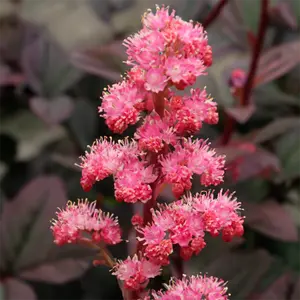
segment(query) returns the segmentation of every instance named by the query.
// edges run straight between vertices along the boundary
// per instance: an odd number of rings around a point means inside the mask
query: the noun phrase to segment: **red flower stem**
[[[204,20],[202,24],[205,29],[207,29],[219,15],[226,4],[227,4],[228,0],[220,0],[218,4],[214,6],[214,7],[205,20]]]
[[[155,205],[158,194],[157,187],[158,189],[159,175],[157,179],[151,186],[153,192],[152,193],[152,197],[144,206],[144,214],[143,218],[144,220],[144,224],[146,224],[152,221],[152,217],[151,210]],[[164,108],[165,100],[165,93],[167,93],[167,90],[156,94],[152,93],[154,108],[157,114],[158,114],[163,120],[165,107]],[[150,158],[152,164],[157,164],[157,155],[151,155]]]
[[[269,0],[261,0],[261,5],[260,22],[258,31],[255,45],[253,49],[251,62],[249,72],[245,84],[243,88],[243,92],[242,96],[240,100],[242,106],[247,106],[249,103],[251,94],[259,61],[259,59],[263,46],[265,35],[268,23],[268,10]],[[226,114],[225,123],[225,127],[221,141],[221,145],[227,145],[231,138],[235,128],[236,121],[230,115]]]
[[[231,116],[229,114],[225,113],[225,120],[224,124],[225,126],[223,134],[221,140],[221,144],[225,146],[226,145],[228,144],[231,139],[232,135],[233,134],[236,123],[235,119]]]
[[[158,188],[160,177],[159,175],[155,182],[154,181],[151,185],[152,191],[152,196],[150,200],[146,203],[144,204],[143,215],[144,226],[152,221],[152,217],[151,210],[155,205],[158,194]],[[165,93],[167,93],[167,90],[156,94],[157,93],[152,93],[152,98],[154,106],[154,108],[157,114],[162,118],[164,117],[164,109],[165,111],[164,103]],[[157,164],[157,156],[156,154],[154,155],[150,153],[149,157],[149,161],[153,164]],[[139,254],[143,250],[143,246],[142,242],[138,242],[137,247],[136,253]]]
[[[167,91],[168,90],[164,91],[163,91],[156,94],[153,93],[152,96],[154,107],[155,110],[158,115],[163,119],[164,115],[165,105],[165,98]]]
[[[146,204],[145,202],[144,209],[143,214],[144,214],[143,218],[144,222],[144,226],[145,225],[152,221],[152,217],[151,210],[155,205],[156,201],[155,191],[157,186],[157,184],[155,181],[152,185],[152,191],[153,189],[152,197]]]
[[[111,255],[107,249],[103,246],[99,246],[95,244],[89,239],[85,238],[81,238],[78,242],[78,243],[86,246],[93,249],[97,249],[99,252],[99,256],[103,259],[105,263],[108,267],[113,268],[115,264],[115,263]]]
[[[244,91],[243,96],[241,100],[241,105],[246,106],[249,104],[251,93],[253,87],[255,76],[257,69],[261,52],[263,48],[264,40],[268,23],[268,12],[269,0],[261,0],[260,21],[258,32],[257,34],[255,46],[254,46],[250,68],[247,79],[244,86]]]

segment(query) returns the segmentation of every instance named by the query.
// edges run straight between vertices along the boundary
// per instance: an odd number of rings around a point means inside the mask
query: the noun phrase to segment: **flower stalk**
[[[232,193],[221,190],[216,196],[213,191],[192,195],[191,192],[193,175],[198,175],[203,186],[216,186],[223,182],[224,178],[225,157],[216,153],[207,140],[191,138],[201,129],[203,123],[212,124],[218,123],[217,105],[204,89],[191,89],[182,96],[177,91],[184,91],[195,83],[197,77],[206,75],[206,70],[212,63],[212,49],[208,42],[203,26],[184,21],[164,7],[157,7],[156,13],[149,11],[144,14],[142,21],[143,27],[138,33],[126,39],[123,44],[127,47],[128,60],[126,62],[131,67],[124,79],[104,91],[99,109],[100,116],[104,118],[111,131],[121,134],[130,126],[142,119],[143,121],[134,134],[134,138],[115,141],[111,138],[103,137],[95,141],[80,158],[82,173],[80,182],[84,191],[89,191],[97,181],[113,176],[116,201],[131,205],[139,202],[143,204],[143,216],[133,215],[131,222],[136,232],[137,248],[134,254],[123,260],[114,260],[105,245],[114,245],[122,242],[122,231],[117,218],[104,212],[96,206],[96,202],[81,199],[76,203],[69,202],[66,208],[58,211],[51,227],[55,243],[60,246],[69,243],[78,243],[97,250],[99,260],[94,261],[95,265],[104,262],[116,277],[125,300],[148,299],[151,295],[156,299],[173,299],[180,289],[183,296],[188,295],[196,288],[198,297],[207,299],[213,297],[224,300],[228,300],[223,281],[212,277],[198,276],[187,279],[183,276],[184,266],[183,262],[200,253],[206,245],[205,238],[208,234],[214,236],[221,235],[225,242],[231,241],[234,237],[242,235],[244,218],[240,215],[240,204]],[[171,282],[166,292],[155,292],[147,289],[150,280],[160,275],[163,268],[168,268],[174,266],[177,279]],[[157,203],[157,198],[163,185],[170,185],[176,201],[162,205]],[[212,15],[219,14],[220,7]]]

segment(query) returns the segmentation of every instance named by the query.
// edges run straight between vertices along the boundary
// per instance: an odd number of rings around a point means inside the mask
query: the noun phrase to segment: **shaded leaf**
[[[236,158],[247,155],[247,154],[256,152],[256,147],[254,144],[241,141],[233,141],[228,144],[229,145],[223,146],[219,146],[215,147],[215,149],[219,154],[226,155],[226,163],[229,163],[235,160]]]
[[[101,266],[97,266],[99,267],[89,269],[82,279],[82,288],[85,294],[84,299],[88,300],[91,299],[123,299],[122,295],[115,276],[111,276],[108,271],[107,267]],[[99,284],[99,278],[105,278],[105,284]]]
[[[282,171],[280,175],[283,179],[289,179],[294,178],[300,175],[300,152],[299,133],[298,129],[289,132],[282,136],[278,139],[275,145],[276,153],[281,161],[282,167]]]
[[[74,108],[74,105],[71,99],[67,96],[61,96],[51,99],[47,99],[39,97],[34,97],[30,99],[30,107],[34,113],[46,123],[50,125],[56,125],[69,118]]]
[[[57,44],[46,31],[43,35],[31,43],[25,46],[22,53],[22,67],[29,84],[34,90],[37,93],[41,96],[48,97],[53,97],[62,93],[75,83],[82,75],[80,71],[75,69],[70,63],[68,56]]]
[[[293,288],[293,292],[291,298],[291,300],[299,300],[300,298],[300,278],[298,278]]]
[[[71,60],[74,65],[78,68],[88,73],[95,75],[100,76],[112,81],[116,81],[120,80],[121,73],[125,70],[123,64],[122,66],[122,61],[126,59],[125,48],[120,41],[116,41],[108,45],[84,50],[74,51],[71,56]]]
[[[256,299],[262,294],[268,290],[273,284],[283,276],[284,276],[288,275],[289,270],[285,263],[282,260],[278,259],[274,259],[267,271],[265,272],[263,277],[262,277],[260,282],[257,284],[255,288],[247,299],[251,300],[255,300]]]
[[[4,281],[3,286],[5,298],[3,299],[10,300],[33,300],[37,299],[37,298],[32,288],[27,284],[19,279],[9,278]]]
[[[47,260],[49,254],[54,247],[52,234],[49,229],[50,224],[49,222],[55,215],[57,208],[65,205],[67,198],[63,182],[58,177],[50,176],[43,176],[35,179],[28,183],[19,193],[14,201],[5,203],[1,216],[1,227],[0,231],[1,239],[1,253],[7,263],[13,263],[13,270],[18,269]]]
[[[242,15],[244,23],[251,32],[256,33],[258,29],[259,19],[260,19],[261,1],[259,0],[246,0],[242,1],[237,1],[241,8]]]
[[[300,100],[295,97],[291,95],[285,93],[278,88],[278,86],[273,83],[269,83],[269,84],[262,86],[257,87],[253,92],[254,95],[254,99],[256,104],[261,106],[263,105],[268,108],[275,107],[275,110],[280,105],[291,105],[299,107],[300,105]]]
[[[14,114],[14,118],[9,118],[2,120],[1,125],[1,131],[16,138],[18,143],[17,156],[17,160],[25,161],[31,159],[35,157],[40,153],[43,148],[52,143],[60,140],[66,137],[66,132],[64,128],[60,126],[54,126],[50,128],[41,120],[30,111],[28,110],[22,110]]]
[[[285,300],[283,299],[288,299],[288,295],[290,287],[290,283],[291,277],[289,273],[283,275],[269,286],[266,291],[256,297],[251,299],[259,300],[274,299],[280,299]]]
[[[109,41],[113,35],[113,28],[104,22],[97,16],[97,12],[93,8],[88,1],[66,1],[57,0],[47,1],[42,1],[22,0],[21,13],[22,18],[29,20],[35,24],[39,24],[48,30],[60,47],[64,49],[68,53],[73,50],[82,46],[82,45],[89,46]]]
[[[97,132],[98,121],[98,117],[96,109],[88,102],[83,100],[79,100],[75,105],[72,116],[69,120],[69,124],[70,128],[83,149],[94,140]]]
[[[298,0],[293,0],[289,1],[290,4],[293,12],[294,12],[296,18],[298,23],[298,27],[299,27],[300,21],[300,9]]]
[[[248,105],[246,106],[236,107],[226,108],[226,112],[230,115],[237,121],[242,124],[246,123],[251,117],[255,111],[255,109],[256,109],[254,105]]]
[[[299,130],[300,126],[300,119],[296,117],[284,117],[273,121],[263,128],[258,131],[255,137],[254,142],[258,143],[262,143],[271,139],[279,135],[283,134],[287,131],[291,129],[298,128]]]
[[[110,0],[104,0],[100,2],[96,0],[89,0],[89,2],[92,8],[103,21],[108,22],[110,21],[112,14],[112,8],[110,4]]]
[[[269,185],[267,181],[261,178],[257,177],[253,177],[253,178],[242,181],[239,181],[235,184],[230,186],[229,189],[231,190],[235,190],[238,199],[243,199],[243,201],[258,203],[265,199],[269,192]]]
[[[176,14],[186,21],[188,21],[192,19],[201,13],[206,7],[209,1],[205,0],[200,1],[196,0],[191,0],[184,2],[180,0],[173,0],[172,8],[173,6],[176,10]]]
[[[258,148],[254,153],[246,154],[248,155],[243,156],[238,165],[239,175],[238,180],[244,180],[253,177],[259,174],[268,176],[269,172],[274,172],[272,171],[278,172],[280,169],[280,162],[278,158],[272,153],[262,149]]]
[[[300,63],[300,50],[299,52],[300,45],[300,41],[299,40],[290,42],[279,45],[272,48],[261,55],[257,71],[256,82],[255,86],[267,83],[276,79],[280,77],[292,69],[298,64]]]
[[[207,244],[205,248],[201,252],[198,256],[194,256],[191,260],[187,262],[187,270],[188,270],[187,274],[194,274],[199,273],[199,268],[202,272],[206,272],[210,265],[217,259],[222,256],[226,255],[232,251],[236,247],[244,243],[244,238],[234,238],[232,242],[226,243],[219,237],[215,238],[208,235],[205,238]],[[209,274],[212,275],[214,274]]]
[[[228,1],[221,14],[217,17],[216,23],[218,23],[219,31],[223,31],[224,35],[223,39],[229,39],[236,46],[242,49],[248,49],[249,47],[247,39],[247,27],[244,21],[242,14],[242,9],[239,0],[232,0]],[[215,1],[215,5],[219,2]]]
[[[226,254],[218,257],[203,270],[211,275],[221,278],[228,282],[229,291],[232,296],[232,299],[245,299],[254,288],[260,281],[265,272],[267,271],[273,259],[265,250],[258,250],[251,252],[242,251],[226,253]]]
[[[20,73],[13,73],[8,66],[4,65],[0,60],[0,86],[10,85],[15,86],[22,84],[25,80],[25,77]]]
[[[291,242],[298,241],[298,235],[297,228],[288,212],[284,208],[283,206],[272,200],[268,200],[268,201],[258,204],[246,202],[243,203],[243,207],[245,211],[245,217],[246,215],[245,223],[251,228],[272,238],[277,239],[283,241]]]
[[[51,264],[43,264],[29,270],[21,272],[19,275],[20,277],[28,280],[39,281],[44,281],[53,283],[58,284],[62,284],[67,282],[72,279],[79,277],[85,272],[89,264],[89,262],[72,259],[64,259],[66,260],[57,261]]]
[[[270,10],[270,19],[277,24],[282,25],[280,24],[287,26],[292,29],[297,29],[297,20],[293,10],[292,11],[291,3],[289,2],[280,1],[279,3]]]

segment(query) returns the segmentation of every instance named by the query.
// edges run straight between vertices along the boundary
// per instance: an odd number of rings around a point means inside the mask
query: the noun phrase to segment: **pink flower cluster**
[[[179,300],[183,299],[185,300],[196,299],[219,300],[228,300],[227,291],[224,281],[214,277],[210,277],[204,276],[198,275],[200,276],[191,276],[190,278],[186,278],[186,277],[181,280],[171,280],[170,284],[166,286],[167,291],[152,292],[152,296],[154,300]],[[149,300],[151,299],[148,295],[142,300]]]
[[[224,241],[231,241],[233,237],[243,235],[243,219],[240,215],[240,204],[233,195],[222,190],[215,197],[213,192],[201,193],[194,196],[184,193],[190,191],[194,174],[199,175],[201,184],[205,186],[218,185],[223,182],[225,157],[216,153],[205,140],[192,139],[191,135],[199,131],[203,123],[214,124],[218,122],[217,105],[204,89],[191,89],[189,94],[179,95],[176,92],[194,84],[198,76],[205,75],[205,71],[212,63],[212,52],[207,40],[206,34],[201,25],[184,21],[166,8],[157,8],[156,14],[149,11],[143,16],[142,23],[143,27],[138,33],[126,39],[124,44],[127,48],[128,59],[127,64],[131,66],[124,80],[109,87],[103,94],[99,112],[113,132],[121,134],[131,125],[141,121],[132,140],[114,141],[110,138],[102,138],[94,142],[81,158],[79,166],[82,170],[81,185],[85,191],[89,191],[95,183],[113,175],[116,201],[130,203],[141,202],[145,204],[143,217],[136,215],[131,220],[137,234],[138,247],[135,255],[123,261],[108,260],[116,277],[123,282],[122,287],[134,293],[134,299],[142,297],[149,280],[160,274],[162,266],[168,265],[175,245],[179,248],[181,257],[186,260],[199,253],[206,246],[205,233],[215,236],[221,234]],[[66,209],[58,212],[51,228],[56,244],[74,243],[81,239],[85,232],[91,235],[91,243],[115,244],[121,242],[121,231],[117,220],[96,208],[94,203],[90,204],[86,201],[81,200],[76,204],[68,204]],[[198,276],[171,283],[166,292],[154,292],[150,295],[155,299],[196,299],[223,300],[227,299],[224,283],[212,277]],[[171,185],[173,193],[178,201],[156,208],[156,198],[160,188],[165,184]],[[106,249],[101,245],[100,250],[107,254]]]
[[[209,233],[213,236],[217,236],[221,231],[224,242],[231,241],[234,236],[243,236],[243,218],[238,215],[238,210],[240,210],[240,203],[230,194],[221,190],[215,199],[211,192],[207,193],[197,194],[193,197],[192,195],[185,196],[180,200],[161,207],[161,209],[152,211],[152,216],[153,222],[144,227],[137,229],[142,233],[142,237],[138,238],[145,244],[145,256],[154,263],[160,265],[169,265],[169,257],[173,251],[173,245],[178,244],[180,247],[180,255],[185,260],[190,259],[193,254],[197,254],[204,248],[206,244],[204,240],[205,232]]]
[[[102,241],[107,244],[116,244],[121,242],[121,230],[117,220],[108,214],[103,213],[102,211],[96,208],[96,202],[89,203],[87,199],[85,200],[78,200],[78,204],[72,203],[70,200],[67,204],[66,209],[57,212],[57,220],[53,219],[51,229],[54,236],[54,242],[59,245],[62,245],[68,243],[75,243],[82,237],[84,232],[91,234],[93,242],[98,243]]]
[[[179,197],[183,194],[185,190],[190,190],[192,184],[191,180],[193,174],[201,175],[201,184],[206,186],[213,185],[217,185],[223,182],[224,173],[225,157],[216,155],[215,150],[209,148],[209,144],[203,140],[197,140],[193,141],[189,138],[187,139],[183,139],[182,142],[177,144],[174,151],[158,158],[161,165],[162,174],[164,175],[164,181],[171,184],[174,195]]]
[[[150,184],[156,180],[157,176],[155,173],[154,167],[148,164],[144,157],[145,155],[139,150],[135,141],[130,142],[127,140],[116,143],[105,138],[96,141],[90,148],[90,152],[86,152],[84,157],[80,157],[82,161],[80,165],[82,172],[81,184],[85,191],[91,190],[92,185],[97,181],[99,181],[113,174],[115,181],[115,196],[117,201],[130,203],[134,203],[137,201],[146,202],[152,197],[152,191]]]
[[[194,84],[198,76],[205,74],[205,69],[212,64],[212,48],[208,45],[206,33],[200,24],[195,25],[191,22],[186,22],[176,16],[174,10],[170,15],[167,8],[157,8],[156,15],[150,11],[144,15],[142,23],[143,27],[139,32],[125,40],[124,44],[127,48],[128,59],[127,64],[132,66],[123,82],[115,84],[103,93],[101,105],[99,111],[112,131],[121,134],[128,126],[136,123],[141,118],[141,112],[149,110],[149,98],[151,100],[153,94],[164,93],[167,109],[172,117],[168,120],[162,120],[150,128],[147,124],[151,123],[151,118],[146,119],[144,127],[140,129],[141,141],[141,146],[145,145],[145,139],[151,139],[154,134],[167,128],[168,133],[156,135],[155,145],[150,144],[147,150],[154,151],[160,151],[160,143],[165,140],[168,144],[175,141],[172,132],[176,131],[178,134],[193,133],[199,130],[203,121],[212,124],[218,123],[218,115],[216,109],[216,105],[204,90],[194,89],[190,96],[181,97],[174,95],[170,88],[172,86],[181,89]]]
[[[159,265],[154,264],[143,257],[140,261],[137,256],[138,255],[134,255],[133,258],[128,257],[125,261],[119,261],[115,266],[113,270],[113,275],[116,275],[120,280],[124,281],[125,288],[132,290],[138,290],[146,286],[150,278],[153,278],[157,276],[161,273],[161,269]]]

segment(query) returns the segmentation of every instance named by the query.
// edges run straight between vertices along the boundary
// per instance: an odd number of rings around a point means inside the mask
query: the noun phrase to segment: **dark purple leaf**
[[[84,53],[76,52],[78,53],[73,53],[72,57],[72,61],[75,66],[80,69],[88,73],[90,73],[94,75],[100,76],[112,81],[118,81],[120,78],[120,73],[117,69],[116,71],[112,66],[107,66],[104,61],[101,61],[92,57],[91,57]]]
[[[232,0],[227,3],[222,12],[216,21],[217,25],[219,25],[219,30],[225,33],[224,37],[229,39],[237,46],[244,49],[248,47],[247,37],[246,33],[247,27],[245,26],[239,1],[237,0]]]
[[[113,11],[117,11],[121,10],[126,9],[135,4],[135,0],[109,0],[111,6],[113,10]]]
[[[284,241],[291,242],[298,241],[298,234],[297,227],[294,223],[289,213],[285,210],[283,206],[272,200],[269,200],[265,202],[260,204],[245,202],[243,203],[243,207],[245,211],[245,223],[250,227],[255,230],[272,238]]]
[[[273,299],[288,300],[288,296],[290,285],[290,275],[291,274],[287,273],[283,275],[269,286],[266,291],[265,291],[261,294],[256,296],[255,298],[253,297],[249,298],[252,300],[260,300]]]
[[[272,261],[272,257],[264,250],[257,250],[252,252],[241,251],[239,252],[231,252],[221,255],[213,260],[213,262],[203,269],[203,272],[207,272],[209,274],[223,279],[228,282],[230,292],[234,297],[236,299],[245,299],[260,281],[265,272],[267,271]]]
[[[121,73],[123,72],[121,64],[122,64],[122,61],[126,59],[125,47],[123,46],[121,41],[117,41],[105,46],[100,46],[97,48],[82,50],[73,52],[71,59],[73,63],[76,67],[85,71],[92,74],[100,76],[112,81],[119,81]]]
[[[43,35],[24,47],[22,54],[22,67],[29,84],[39,96],[50,97],[54,97],[60,95],[77,81],[83,75],[71,65],[68,55],[62,50],[51,36],[45,31]]]
[[[21,22],[16,20],[14,17],[6,15],[7,16],[1,16],[0,37],[1,35],[0,44],[0,49],[1,57],[5,60],[18,60],[20,52],[20,50],[22,42],[22,26]]]
[[[188,20],[194,19],[203,11],[204,11],[207,6],[208,2],[208,0],[204,0],[200,1],[196,0],[190,0],[187,2],[183,2],[179,0],[173,0],[171,6],[175,8],[177,15],[181,16],[185,21],[190,21]]]
[[[0,85],[5,85],[5,82],[8,80],[6,79],[9,75],[10,77],[11,72],[10,68],[4,64],[0,61]]]
[[[291,297],[291,300],[299,300],[300,298],[300,279],[299,276],[293,288],[293,293]]]
[[[257,147],[253,144],[240,141],[233,142],[225,146],[219,146],[215,148],[218,154],[221,154],[226,156],[226,163],[229,163],[233,161],[239,157],[243,157],[244,156],[255,152]]]
[[[67,199],[64,184],[58,177],[50,176],[43,176],[33,180],[23,188],[14,201],[5,203],[1,217],[1,257],[4,261],[13,261],[13,271],[21,277],[28,279],[44,281],[55,283],[62,283],[72,279],[84,273],[88,266],[86,260],[92,252],[74,245],[59,247],[53,243],[53,237],[50,230],[50,220],[54,217],[58,207],[64,207]]]
[[[95,138],[97,129],[98,119],[97,110],[87,101],[81,100],[76,102],[74,110],[71,117],[68,122],[70,127],[79,143],[81,145],[82,149],[86,149],[86,145],[90,144]]]
[[[26,283],[18,279],[12,278],[8,278],[2,283],[4,291],[4,299],[9,300],[33,300],[37,299],[37,298],[32,288]]]
[[[293,129],[300,128],[300,119],[296,117],[285,117],[273,121],[263,128],[258,131],[254,139],[255,144],[256,143],[261,143],[269,140],[279,135],[283,134],[289,130]]]
[[[258,73],[256,77],[256,86],[263,84],[265,84],[278,78],[285,74],[292,69],[298,64],[300,63],[300,40],[286,43],[274,47],[267,51],[260,57],[258,69]]]
[[[238,166],[239,172],[239,180],[244,180],[255,176],[259,174],[264,174],[264,172],[274,171],[277,172],[280,170],[280,162],[278,158],[273,154],[272,153],[265,150],[261,149],[258,148],[256,152],[248,154],[242,157],[242,161],[240,162]]]
[[[289,2],[285,2],[281,1],[274,7],[270,10],[270,19],[277,24],[281,25],[282,24],[287,26],[292,29],[297,29],[297,20],[295,15]]]
[[[13,261],[15,270],[32,265],[36,265],[40,262],[47,261],[50,252],[56,247],[53,243],[53,238],[49,228],[50,226],[50,221],[55,215],[57,207],[63,207],[67,200],[65,188],[63,183],[58,177],[50,176],[43,176],[35,179],[28,183],[19,193],[14,200],[4,204],[0,222],[1,248],[1,256],[6,260]]]
[[[87,269],[89,265],[88,261],[83,261],[72,259],[65,259],[60,261],[59,260],[51,264],[43,264],[29,270],[21,272],[19,275],[20,277],[28,280],[49,282],[57,284],[62,284],[74,278],[80,277]]]
[[[242,107],[237,107],[227,108],[225,109],[228,114],[232,116],[235,120],[242,124],[246,123],[251,117],[255,111],[255,106],[251,104],[251,105],[246,106]]]
[[[66,96],[61,96],[51,99],[47,99],[39,97],[35,97],[31,98],[29,103],[32,111],[40,118],[46,123],[50,125],[56,125],[69,118],[72,113],[74,108],[74,104],[70,98]]]

